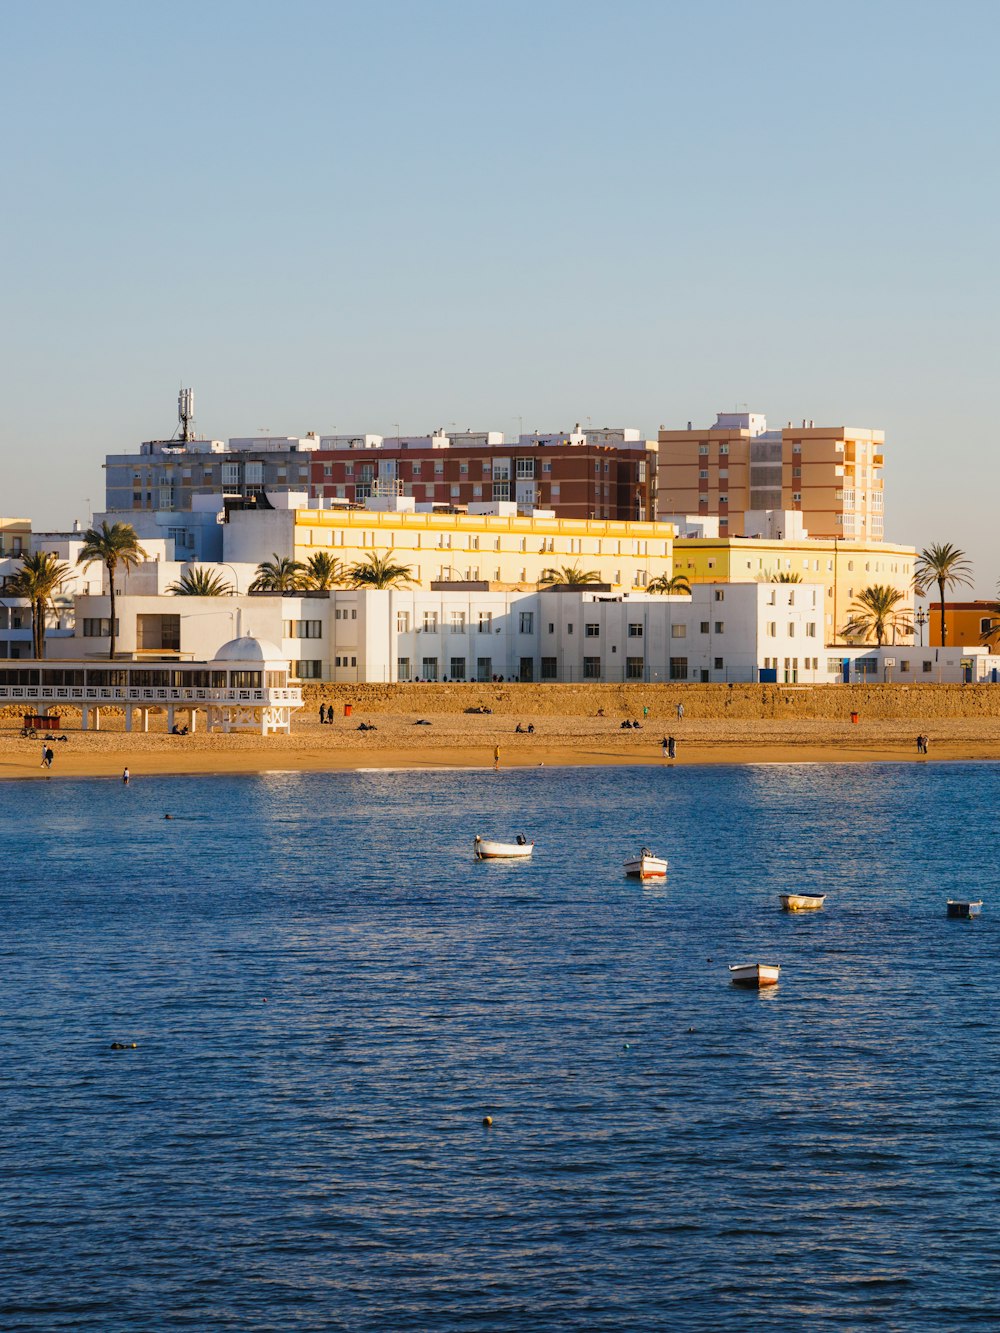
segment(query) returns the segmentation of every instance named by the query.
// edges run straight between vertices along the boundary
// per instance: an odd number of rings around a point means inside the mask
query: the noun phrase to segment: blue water
[[[307,775],[29,783],[0,785],[2,964],[0,999],[0,1323],[2,1330],[303,1329],[968,1329],[997,1327],[1000,1200],[996,986],[1000,901],[993,899],[1000,766],[931,764]],[[539,841],[532,865],[475,864],[473,834],[505,836],[522,830]],[[671,859],[667,886],[645,888],[622,878],[621,858],[645,842]],[[729,986],[727,963],[755,958],[782,963],[781,985],[769,994]],[[787,917],[775,895],[792,886],[829,893],[823,914]],[[984,896],[980,921],[947,921],[947,896]]]

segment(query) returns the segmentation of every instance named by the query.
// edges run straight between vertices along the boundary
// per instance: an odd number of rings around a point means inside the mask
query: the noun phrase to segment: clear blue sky
[[[1000,572],[992,536],[998,476],[995,424],[1000,7],[985,3],[621,3],[284,0],[164,4],[5,0],[0,75],[4,173],[2,362],[5,373],[0,510],[59,527],[103,503],[103,455],[173,431],[178,384],[195,386],[199,429],[212,436],[345,430],[425,432],[439,426],[558,429],[584,419],[653,431],[744,403],[771,416],[880,427],[887,432],[886,537],[903,541],[955,540],[974,555],[979,592],[991,593]]]

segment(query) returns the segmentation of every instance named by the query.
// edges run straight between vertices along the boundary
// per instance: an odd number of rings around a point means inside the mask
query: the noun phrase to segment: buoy
[[[482,1123],[484,1127],[488,1128],[492,1126],[493,1120],[491,1116],[487,1115],[483,1119]]]
[[[630,1044],[628,1043],[624,1043],[622,1048],[626,1051],[630,1049]]]
[[[132,1044],[131,1042],[131,1049],[137,1049],[137,1043],[133,1042]]]

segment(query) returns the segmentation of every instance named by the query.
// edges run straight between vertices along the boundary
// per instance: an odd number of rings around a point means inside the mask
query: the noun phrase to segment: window
[[[723,621],[716,621],[714,624],[714,632],[717,634],[723,634],[725,630],[725,625]]]
[[[239,463],[223,463],[221,469],[223,487],[239,485]]]
[[[719,494],[719,504],[728,504],[728,494]]]
[[[704,480],[708,479],[709,474],[707,469],[699,470],[699,479]]]
[[[455,499],[460,498],[461,490],[460,485],[454,483],[450,488],[451,498]]]
[[[409,633],[410,629],[410,613],[407,611],[397,611],[397,633],[404,634]]]
[[[922,661],[922,673],[931,673],[933,669],[933,662],[929,661]]]
[[[685,657],[671,657],[669,660],[669,678],[672,680],[686,680],[688,676],[688,659]]]
[[[453,611],[450,612],[450,623],[449,628],[451,634],[457,634],[464,635],[466,631],[466,613],[462,611]]]
[[[631,680],[641,680],[644,676],[644,658],[641,656],[628,656],[626,659],[626,679]]]
[[[724,600],[725,594],[723,589],[715,589],[714,592],[714,599],[716,602],[720,602]]]
[[[601,674],[601,658],[598,656],[585,656],[583,660],[583,679],[599,679]]]
[[[574,627],[572,623],[571,623],[566,626],[566,631],[568,635],[572,635],[574,632]]]
[[[320,679],[322,672],[322,661],[314,660],[295,660],[292,665],[292,675],[301,679]]]
[[[901,673],[910,673],[911,669],[911,663],[909,659],[901,659],[899,663],[899,669]]]
[[[509,501],[511,497],[509,481],[504,481],[498,482],[494,481],[492,487],[492,499],[495,501]]]
[[[397,679],[400,681],[409,681],[411,678],[411,669],[409,657],[397,657]]]
[[[806,624],[805,631],[806,637],[816,637],[816,626],[815,622],[809,622]]]
[[[777,629],[776,622],[772,621],[767,623],[766,628],[766,633],[768,637],[776,637],[777,633]]]
[[[801,477],[802,471],[800,466],[793,466],[793,477]]]
[[[787,638],[795,637],[796,627],[794,622],[789,622],[787,628]]]
[[[720,445],[719,452],[721,456],[728,455],[729,453],[729,446],[725,444],[724,445]]]
[[[793,492],[793,502],[801,502],[802,497],[801,492]]]
[[[479,657],[477,660],[477,680],[481,682],[490,681],[492,676],[492,659],[489,657]]]
[[[438,677],[438,661],[436,657],[423,657],[421,673],[422,678],[427,681],[436,681]]]
[[[490,611],[478,611],[478,633],[492,633],[492,627],[493,613]]]
[[[450,670],[449,674],[452,680],[465,680],[466,676],[466,661],[465,657],[452,657],[450,660]]]
[[[724,670],[724,659],[721,657],[714,657],[714,669],[718,671]]]
[[[637,481],[640,483],[644,483],[647,479],[647,465],[645,461],[638,462]]]
[[[633,623],[631,621],[628,625],[628,637],[633,638],[642,638],[644,633],[644,627],[642,623]]]
[[[532,458],[518,458],[516,461],[516,478],[521,479],[533,479],[535,476],[535,460]]]
[[[547,626],[547,630],[548,634],[553,634],[555,630],[555,626],[553,622],[549,622]]]
[[[473,486],[473,493],[474,499],[482,499],[482,485],[476,482]]]
[[[703,456],[708,454],[709,448],[707,444],[700,444],[698,451],[699,455]]]
[[[435,476],[444,476],[444,465],[442,460],[435,460],[434,469]]]
[[[469,470],[469,466],[468,461],[461,461],[459,467],[461,477],[468,475]]]
[[[423,613],[423,625],[422,627],[424,632],[437,632],[438,626],[438,612],[426,610]]]
[[[700,633],[704,634],[708,634],[710,631],[710,622],[706,621],[700,623]]]
[[[600,637],[600,624],[598,623],[588,622],[590,623],[585,623],[585,637]]]
[[[158,650],[175,652],[180,650],[180,615],[139,614],[136,618],[136,645],[138,650]]]
[[[261,485],[263,482],[263,463],[259,461],[247,462],[245,466],[245,480],[247,484]]]
[[[414,460],[412,464],[412,477],[416,478],[422,476],[422,462]]]
[[[558,675],[557,662],[557,657],[541,657],[540,679],[543,681],[549,681],[556,680]]]
[[[83,636],[89,638],[109,637],[111,633],[111,625],[110,618],[83,618]],[[116,617],[115,627],[116,637],[118,633],[119,621]]]
[[[285,622],[285,637],[300,639],[317,639],[322,637],[322,620],[296,620]]]
[[[681,639],[686,638],[686,632],[687,626],[684,624],[675,624],[671,626],[671,639]]]
[[[521,611],[520,614],[520,633],[525,634],[529,634],[533,633],[533,613]]]

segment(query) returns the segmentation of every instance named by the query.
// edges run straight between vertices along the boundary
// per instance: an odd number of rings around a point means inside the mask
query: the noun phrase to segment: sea
[[[0,1330],[36,1330],[962,1330],[1000,1327],[1000,1045],[997,1022],[999,765],[930,764],[686,766],[145,778],[137,762],[130,782],[47,779],[0,784]],[[476,863],[473,838],[535,839],[531,863]],[[670,860],[665,884],[625,879],[622,860],[644,844]],[[729,963],[780,962],[774,990],[743,992],[729,983]],[[783,914],[777,895],[792,888],[828,894],[820,913]],[[947,920],[947,898],[984,898],[978,921]]]

